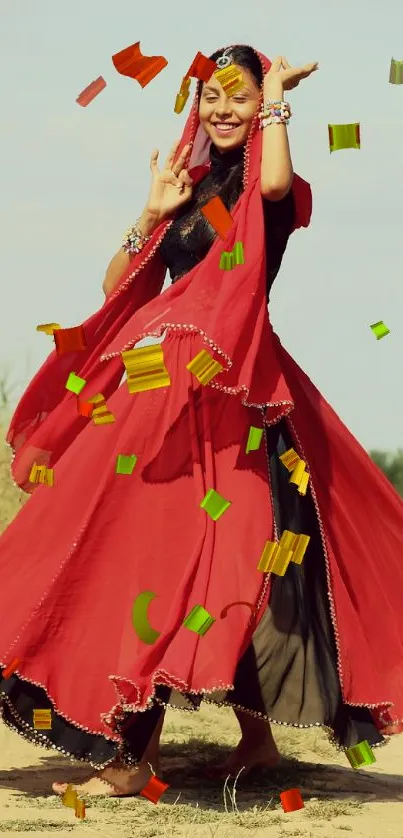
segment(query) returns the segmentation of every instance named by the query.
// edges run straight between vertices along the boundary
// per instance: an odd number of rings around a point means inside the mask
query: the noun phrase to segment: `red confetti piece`
[[[219,196],[212,199],[200,209],[206,218],[216,231],[220,237],[225,240],[226,237],[233,224],[233,219]]]
[[[169,786],[154,775],[150,779],[145,787],[141,790],[140,795],[145,797],[153,803],[157,804],[159,799]]]
[[[82,91],[77,98],[76,102],[83,107],[85,107],[106,87],[106,83],[102,76],[100,76],[95,80]]]
[[[202,54],[201,52],[198,52],[195,57],[185,77],[194,77],[207,83],[217,68],[216,63]]]
[[[256,617],[257,613],[258,613],[258,609],[250,603],[245,601],[241,601],[237,602],[231,603],[225,607],[222,611],[219,618],[223,619],[227,616],[228,610],[234,606],[239,605],[243,605],[247,606],[251,609],[252,615]]]
[[[57,354],[60,355],[66,352],[85,350],[87,347],[84,331],[81,325],[80,326],[67,329],[59,329],[53,333]]]
[[[301,794],[299,789],[291,789],[280,793],[280,798],[284,812],[290,812],[295,811],[299,809],[304,808],[304,803],[302,799]]]
[[[8,679],[15,671],[18,667],[21,662],[21,660],[17,657],[15,657],[7,667],[3,670],[2,677],[4,679]]]
[[[80,402],[78,399],[78,412],[83,416],[89,418],[91,418],[93,412],[95,407],[95,405],[90,403],[91,402]]]
[[[168,62],[163,56],[143,56],[140,47],[140,42],[136,42],[135,44],[128,47],[112,56],[112,60],[117,72],[123,75],[137,80],[143,89],[156,75],[157,75],[167,66]]]

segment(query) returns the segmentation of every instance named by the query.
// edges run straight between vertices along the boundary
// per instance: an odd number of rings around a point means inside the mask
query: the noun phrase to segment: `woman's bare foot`
[[[149,763],[141,763],[138,768],[129,768],[117,762],[115,762],[98,772],[88,780],[80,784],[74,784],[73,788],[77,793],[79,797],[92,796],[116,796],[137,795],[147,784],[154,772],[159,774],[159,764],[153,765],[151,770]],[[67,791],[68,783],[60,783],[55,782],[52,785],[52,790],[61,796]]]
[[[252,769],[257,767],[266,768],[276,768],[282,758],[270,734],[265,741],[256,743],[246,739],[242,738],[236,748],[225,762],[215,766],[211,766],[206,769],[206,775],[212,779],[224,779],[229,776],[235,777],[242,770],[242,776],[248,774]]]

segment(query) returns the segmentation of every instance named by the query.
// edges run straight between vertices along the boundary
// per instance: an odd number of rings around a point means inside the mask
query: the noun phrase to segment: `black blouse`
[[[201,211],[201,207],[218,194],[229,212],[234,207],[243,189],[243,147],[221,154],[212,144],[210,152],[211,170],[193,190],[192,199],[179,210],[160,247],[161,257],[169,271],[173,283],[190,270],[206,256],[217,235]],[[279,270],[289,237],[294,225],[295,209],[292,191],[283,199],[274,203],[263,199],[266,243],[267,285],[267,297]]]

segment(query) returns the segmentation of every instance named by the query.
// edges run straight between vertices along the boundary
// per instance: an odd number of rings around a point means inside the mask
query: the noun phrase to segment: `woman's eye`
[[[207,102],[211,102],[216,101],[217,97],[206,97],[206,100]]]

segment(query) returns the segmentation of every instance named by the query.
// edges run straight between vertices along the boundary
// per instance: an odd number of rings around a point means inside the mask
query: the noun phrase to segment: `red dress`
[[[140,759],[159,713],[158,701],[197,706],[201,697],[230,702],[272,720],[298,725],[325,724],[345,748],[366,738],[374,745],[384,741],[377,728],[397,733],[403,722],[403,618],[400,604],[402,591],[403,502],[273,333],[266,309],[266,244],[258,175],[262,140],[254,124],[245,153],[244,190],[233,211],[234,224],[224,245],[216,238],[204,259],[160,296],[165,271],[157,249],[170,224],[160,227],[101,310],[83,324],[87,348],[57,356],[54,352],[33,380],[14,416],[8,437],[16,452],[12,473],[19,484],[32,492],[28,479],[34,461],[54,468],[54,486],[37,486],[32,497],[0,539],[0,571],[4,620],[0,632],[0,663],[3,668],[19,657],[18,669],[0,685],[4,719],[24,736],[101,766],[121,751],[128,761]],[[129,394],[120,353],[146,336],[166,333],[162,348],[170,386]],[[276,540],[285,528],[312,535],[301,571],[292,567],[283,580],[256,569],[266,542]],[[86,380],[85,398],[102,391],[116,422],[100,427],[77,413],[77,398],[64,389],[71,370]],[[300,503],[278,455],[291,444],[305,462],[310,476],[308,494]],[[186,367],[203,348],[222,364],[223,370],[206,386]],[[143,592],[154,594],[147,613],[155,633],[151,644],[133,626],[133,603]],[[242,240],[246,262],[224,276],[219,267],[219,254]],[[298,702],[288,690],[275,696],[285,654],[295,662],[290,683],[310,700]],[[309,187],[295,178],[296,227],[309,224]],[[204,635],[189,628],[184,622],[196,605],[216,620]],[[216,521],[201,504],[212,489],[230,504]],[[52,708],[52,730],[37,732],[33,720],[34,708]],[[117,456],[123,454],[138,457],[132,475],[116,474]],[[245,453],[250,426],[265,430],[260,449]],[[182,147],[197,130],[197,105],[193,106],[182,140]],[[224,606],[242,601],[257,609],[257,619],[246,606],[233,607],[222,617]],[[257,678],[252,698],[245,695],[251,678]],[[207,173],[195,170],[196,181]]]

